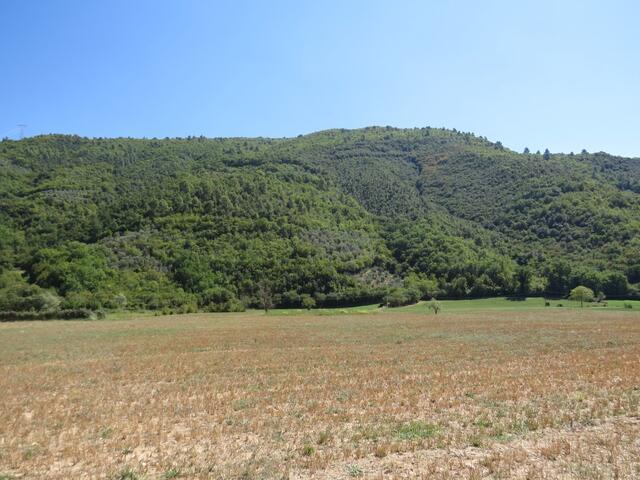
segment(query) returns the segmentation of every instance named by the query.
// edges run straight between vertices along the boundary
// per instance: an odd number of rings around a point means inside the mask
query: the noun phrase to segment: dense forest
[[[230,311],[259,306],[267,299],[275,306],[335,306],[382,302],[397,306],[424,298],[505,295],[565,295],[579,283],[610,297],[636,297],[640,291],[640,159],[619,158],[603,153],[517,153],[472,134],[434,128],[404,129],[376,127],[355,130],[331,130],[293,138],[86,139],[75,136],[50,135],[0,143],[0,311],[113,308]]]

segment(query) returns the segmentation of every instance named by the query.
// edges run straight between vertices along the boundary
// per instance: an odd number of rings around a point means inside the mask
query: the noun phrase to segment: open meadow
[[[218,478],[435,478],[597,479],[640,478],[640,316],[637,309],[549,308],[463,310],[426,315],[426,306],[382,312],[335,315],[262,313],[129,316],[101,321],[55,321],[0,324],[0,478],[58,479],[95,478],[119,479]]]

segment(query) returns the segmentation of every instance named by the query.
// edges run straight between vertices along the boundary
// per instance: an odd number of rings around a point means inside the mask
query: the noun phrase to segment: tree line
[[[474,135],[439,129],[372,128],[353,131],[333,130],[293,139],[86,139],[70,136],[46,136],[0,143],[0,311],[44,311],[54,309],[133,309],[230,311],[262,307],[268,291],[271,305],[302,308],[346,306],[375,303],[401,305],[427,298],[462,298],[504,295],[566,295],[579,284],[613,298],[638,295],[640,276],[640,201],[633,187],[640,176],[637,161],[586,152],[574,156],[518,154]]]

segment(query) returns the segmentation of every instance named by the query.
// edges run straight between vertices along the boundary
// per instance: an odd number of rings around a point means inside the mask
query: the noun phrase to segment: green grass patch
[[[129,467],[125,467],[120,471],[113,477],[112,476],[113,480],[142,480],[143,477],[140,476],[134,471],[130,468]]]
[[[307,444],[303,446],[302,451],[302,455],[305,456],[312,456],[315,452],[315,451],[314,447],[308,444]]]
[[[253,405],[251,401],[246,399],[238,399],[232,402],[232,408],[236,411],[247,409],[252,407]]]
[[[378,304],[367,305],[350,307],[322,308],[309,309],[295,308],[283,308],[273,309],[269,311],[268,315],[271,316],[306,315],[338,315],[369,314],[381,311]]]
[[[180,476],[180,471],[177,469],[173,468],[168,470],[163,474],[162,479],[165,480],[173,479],[181,477]]]
[[[395,437],[400,440],[405,440],[424,439],[433,437],[437,435],[439,431],[438,426],[420,421],[412,421],[398,426],[395,432]]]
[[[494,311],[531,311],[547,309],[551,310],[566,309],[581,309],[580,303],[565,299],[547,300],[541,297],[530,297],[519,299],[508,297],[494,297],[490,298],[449,300],[439,300],[442,307],[440,314],[453,313],[468,313]],[[422,301],[416,304],[395,308],[380,308],[378,304],[374,304],[354,307],[320,308],[308,310],[300,308],[284,309],[273,309],[269,311],[269,316],[325,315],[329,316],[342,315],[368,314],[384,312],[415,313],[435,315],[429,307],[428,301]],[[640,300],[608,300],[603,303],[585,303],[583,309],[640,311]]]
[[[492,297],[494,298],[447,300],[441,300],[442,309],[441,314],[452,313],[467,313],[493,311],[517,311],[573,309],[622,310],[632,311],[640,309],[640,300],[609,300],[603,303],[586,303],[581,308],[580,303],[565,299],[547,300],[541,297],[529,297],[522,299],[512,299],[508,297]],[[420,303],[395,309],[388,309],[392,311],[418,313],[433,315],[432,311],[428,308],[428,302],[420,302]],[[545,306],[545,302],[549,302],[550,306]],[[625,307],[625,303],[633,308]],[[563,307],[558,307],[559,303]]]
[[[347,472],[349,476],[354,477],[360,477],[364,475],[364,472],[362,468],[356,464],[352,464],[347,466]]]

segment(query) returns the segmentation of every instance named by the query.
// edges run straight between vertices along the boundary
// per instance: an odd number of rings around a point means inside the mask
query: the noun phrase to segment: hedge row
[[[28,311],[24,312],[20,311],[0,311],[0,322],[4,322],[30,320],[64,320],[83,319],[104,318],[104,312],[96,312],[86,309],[67,309],[68,310],[34,311]]]

